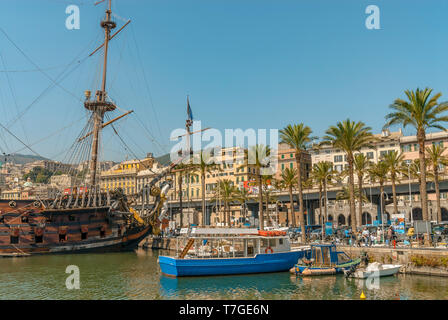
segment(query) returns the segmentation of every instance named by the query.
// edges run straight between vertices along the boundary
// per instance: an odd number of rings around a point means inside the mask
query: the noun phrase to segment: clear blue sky
[[[149,151],[158,155],[170,150],[169,134],[172,130],[184,126],[186,95],[190,95],[191,106],[196,119],[200,119],[204,125],[220,129],[231,128],[281,128],[290,123],[303,122],[311,127],[318,137],[330,126],[348,117],[354,120],[362,120],[376,132],[380,131],[390,103],[407,89],[427,86],[443,93],[442,100],[448,100],[448,26],[446,22],[448,2],[443,0],[338,0],[114,0],[113,11],[120,17],[134,20],[119,36],[112,40],[108,92],[123,110],[133,109],[137,113],[116,125],[131,148],[139,157]],[[23,51],[51,77],[56,78],[77,55],[82,59],[102,41],[99,20],[104,14],[105,3],[93,7],[95,1],[35,0],[0,0],[0,25]],[[101,53],[71,68],[77,67],[61,84],[70,94],[57,87],[51,89],[10,129],[25,141],[32,143],[85,116],[81,101],[85,89],[96,90],[100,76]],[[0,72],[0,98],[1,124],[7,124],[33,101],[51,82],[41,72],[9,72]],[[32,147],[43,156],[56,157],[69,147],[82,128],[84,121],[78,121],[74,126]],[[0,68],[15,71],[31,70],[36,68],[0,33]],[[128,153],[109,129],[104,132],[103,158],[121,160]],[[370,3],[380,7],[381,30],[369,30],[365,28],[366,8]],[[67,30],[65,8],[71,4],[80,5],[81,30]],[[22,147],[2,130],[0,146],[9,153]],[[149,140],[136,117],[146,125],[158,143]],[[125,22],[117,17],[119,27]]]

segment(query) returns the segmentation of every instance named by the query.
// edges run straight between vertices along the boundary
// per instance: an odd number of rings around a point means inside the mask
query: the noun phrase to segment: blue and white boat
[[[291,248],[289,238],[284,231],[260,231],[256,229],[234,228],[193,228],[186,237],[178,237],[176,256],[159,256],[158,261],[163,274],[174,277],[191,276],[220,275],[256,273],[287,271],[291,268],[310,251],[310,247]]]

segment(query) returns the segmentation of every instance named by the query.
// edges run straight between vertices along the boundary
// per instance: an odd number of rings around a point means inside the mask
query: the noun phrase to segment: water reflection
[[[0,259],[0,283],[0,299],[279,299],[284,300],[325,299],[359,299],[362,290],[369,299],[448,299],[448,279],[439,277],[400,275],[393,277],[380,278],[379,289],[369,289],[364,280],[346,279],[343,275],[302,278],[285,272],[264,274],[177,278],[171,278],[161,275],[157,262],[158,255],[166,252],[139,250],[135,252],[99,254],[76,254]],[[65,271],[68,265],[76,265],[80,268],[81,290],[68,290],[65,286],[67,275]]]

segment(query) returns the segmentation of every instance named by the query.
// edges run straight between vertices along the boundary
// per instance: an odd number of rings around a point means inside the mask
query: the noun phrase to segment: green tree
[[[259,204],[259,226],[260,230],[264,230],[264,223],[263,200],[263,190],[262,177],[267,174],[269,174],[264,171],[269,167],[271,152],[270,147],[261,144],[257,144],[250,147],[247,151],[247,156],[245,160],[248,165],[254,166],[256,170],[258,190]]]
[[[357,226],[361,225],[362,212],[363,196],[364,196],[363,189],[363,184],[366,173],[367,174],[370,167],[372,163],[363,153],[359,153],[354,156],[354,169],[357,176],[358,182],[358,209]],[[355,192],[356,194],[356,189]]]
[[[193,155],[193,161],[191,167],[192,172],[196,172],[200,174],[201,178],[201,184],[202,208],[202,225],[205,226],[206,222],[206,183],[205,185],[206,179],[206,174],[219,169],[220,167],[215,163],[214,159],[211,155],[211,150],[204,150],[206,151],[201,150]]]
[[[297,170],[298,179],[297,179],[299,202],[299,215],[300,223],[302,230],[302,242],[306,242],[305,225],[304,213],[303,198],[303,189],[302,185],[303,181],[302,172],[302,156],[304,151],[308,149],[309,145],[315,138],[311,136],[312,132],[310,127],[306,126],[302,123],[298,123],[300,124],[289,125],[280,131],[281,142],[288,145],[295,150],[295,158]]]
[[[365,147],[372,147],[372,143],[375,139],[371,132],[371,128],[366,126],[363,122],[355,122],[348,119],[342,122],[338,122],[336,126],[331,126],[326,132],[326,134],[323,138],[322,145],[331,145],[332,147],[341,149],[346,153],[348,165],[349,185],[350,197],[349,201],[350,205],[350,212],[352,228],[353,232],[356,232],[357,221],[356,217],[355,208],[354,179],[354,152],[359,151]]]
[[[387,181],[388,180],[389,168],[387,164],[383,161],[379,161],[379,162],[371,165],[369,171],[370,178],[372,182],[378,182],[380,186],[380,206],[382,209],[381,215],[381,219],[383,219],[383,214],[385,210],[384,195],[384,185]]]
[[[401,173],[401,169],[404,155],[394,150],[387,153],[381,158],[387,165],[389,171],[389,175],[392,186],[393,200],[394,210],[394,214],[398,214],[398,210],[396,190],[396,184],[399,180],[399,174]]]
[[[281,172],[281,184],[282,188],[284,188],[288,190],[289,198],[290,202],[290,206],[291,222],[293,227],[296,227],[296,222],[294,210],[293,191],[294,186],[297,185],[297,181],[298,179],[297,174],[297,170],[292,168],[287,168]],[[286,218],[287,222],[287,226],[289,227],[289,224],[288,213]]]
[[[322,208],[320,208],[320,212],[323,217],[323,223],[325,223],[328,216],[327,207],[327,202],[328,200],[326,196],[328,184],[330,184],[333,178],[336,173],[333,169],[333,163],[326,161],[322,161],[314,164],[312,174],[315,180],[319,185],[319,202],[321,205],[322,193],[323,190],[323,197],[325,198],[324,213],[322,215]],[[323,226],[322,230],[325,232],[325,228]]]
[[[422,90],[418,88],[414,91],[410,90],[405,91],[408,100],[397,99],[389,106],[393,111],[385,116],[386,121],[385,128],[398,124],[403,126],[404,128],[409,125],[415,128],[417,132],[417,139],[419,146],[420,174],[421,175],[420,184],[420,191],[422,206],[423,219],[428,222],[428,209],[426,183],[425,150],[426,129],[435,128],[442,130],[446,130],[441,124],[448,121],[448,117],[443,115],[448,109],[448,103],[437,103],[442,93],[437,93],[431,97],[432,89],[426,88]]]
[[[234,201],[235,199],[236,188],[231,180],[227,179],[220,179],[217,183],[217,187],[215,190],[215,194],[212,200],[221,199],[224,203],[224,221],[226,226],[231,227],[230,214],[230,203]]]
[[[439,178],[440,172],[439,168],[443,166],[448,166],[448,158],[442,154],[445,152],[446,148],[445,148],[438,144],[434,144],[430,147],[427,147],[426,150],[428,162],[431,168],[434,180],[436,195],[437,217],[437,221],[440,222],[442,221],[441,207],[440,202],[440,195]]]

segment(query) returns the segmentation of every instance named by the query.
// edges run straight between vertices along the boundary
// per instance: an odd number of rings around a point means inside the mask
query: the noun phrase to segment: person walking
[[[387,232],[387,238],[386,242],[388,245],[389,246],[390,246],[393,239],[393,228],[391,227],[390,226]]]

